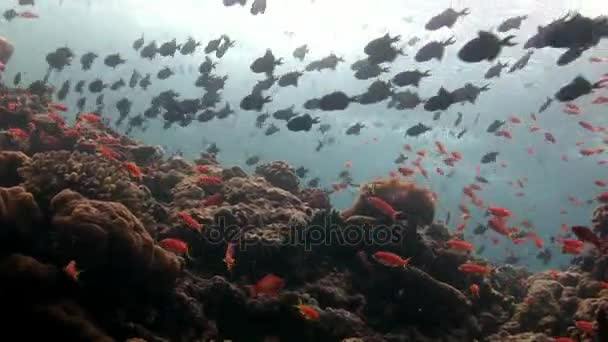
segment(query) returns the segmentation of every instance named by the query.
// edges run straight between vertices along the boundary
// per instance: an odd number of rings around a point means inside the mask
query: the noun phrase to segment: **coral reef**
[[[295,169],[284,162],[280,161],[276,161],[258,166],[255,171],[257,174],[265,178],[268,182],[274,186],[288,191],[294,193],[298,192],[299,186],[299,179],[295,173]]]

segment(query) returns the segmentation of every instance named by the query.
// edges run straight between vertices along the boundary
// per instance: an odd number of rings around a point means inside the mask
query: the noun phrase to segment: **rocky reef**
[[[281,161],[260,165],[252,176],[237,167],[224,167],[206,153],[193,162],[177,157],[165,158],[159,148],[142,144],[109,130],[98,116],[79,114],[71,127],[41,85],[28,90],[0,88],[0,296],[4,305],[6,330],[31,341],[37,329],[64,341],[438,341],[556,341],[555,337],[608,340],[608,259],[591,251],[568,270],[532,274],[510,265],[493,266],[491,272],[465,272],[458,268],[467,261],[486,266],[490,263],[469,253],[457,253],[447,247],[452,235],[445,226],[434,223],[435,195],[418,184],[394,178],[372,180],[361,186],[359,198],[343,213],[333,210],[326,190],[301,186],[293,168]],[[594,213],[595,230],[604,235],[608,224],[607,209],[601,208]],[[370,203],[370,195],[395,209],[401,215],[390,216]],[[396,265],[382,259],[381,255],[391,255]]]

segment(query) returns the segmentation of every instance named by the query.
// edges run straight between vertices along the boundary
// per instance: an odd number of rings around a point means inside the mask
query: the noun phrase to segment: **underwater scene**
[[[604,0],[377,0],[0,0],[0,301],[3,305],[3,332],[7,341],[125,341],[136,342],[239,341],[452,342],[465,341],[608,342],[608,3]]]

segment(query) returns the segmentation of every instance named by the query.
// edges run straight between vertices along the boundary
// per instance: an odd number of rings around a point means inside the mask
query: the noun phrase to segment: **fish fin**
[[[458,12],[458,15],[461,16],[465,16],[470,14],[471,13],[469,8],[464,8],[462,11]]]
[[[519,43],[511,42],[511,39],[513,39],[517,36],[513,35],[510,35],[500,41],[500,45],[503,46],[514,46],[518,44]]]

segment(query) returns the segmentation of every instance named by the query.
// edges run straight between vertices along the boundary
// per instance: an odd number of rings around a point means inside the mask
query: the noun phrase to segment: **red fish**
[[[411,168],[405,167],[399,167],[398,169],[399,173],[400,173],[405,177],[407,177],[413,175],[415,172],[415,170]]]
[[[142,178],[143,176],[143,174],[138,166],[133,162],[124,162],[123,165],[132,176],[138,178]]]
[[[444,155],[448,153],[445,147],[440,141],[436,141],[435,144],[440,154],[444,154]]]
[[[591,102],[594,104],[603,104],[608,103],[608,96],[598,96]]]
[[[99,115],[92,113],[80,113],[77,117],[77,121],[86,121],[90,123],[98,123],[101,121],[101,117]]]
[[[452,151],[451,154],[453,158],[457,160],[461,160],[462,158],[462,154],[458,151]]]
[[[512,136],[510,131],[506,130],[500,130],[495,133],[496,136],[501,136],[507,139],[512,139]]]
[[[282,290],[286,283],[284,279],[273,274],[267,274],[256,282],[250,289],[250,294],[252,297],[256,297],[260,295],[270,296],[274,297],[278,295],[281,290]]]
[[[227,271],[231,272],[236,262],[235,258],[234,257],[234,251],[236,244],[237,243],[231,242],[227,244],[227,245],[224,258],[223,260],[226,265]]]
[[[25,11],[18,14],[18,16],[22,18],[29,19],[35,19],[40,17],[36,14],[32,12],[28,11]]]
[[[599,57],[593,56],[589,58],[589,61],[592,62],[596,63],[603,62],[608,62],[608,57]]]
[[[188,254],[188,245],[183,241],[179,239],[171,238],[166,238],[160,241],[159,240],[159,245],[163,248],[174,253],[179,254]]]
[[[120,157],[120,155],[116,152],[110,148],[106,146],[102,145],[98,145],[97,147],[97,151],[109,158],[112,159],[116,159]]]
[[[492,215],[497,216],[502,218],[505,217],[511,216],[512,213],[507,209],[503,207],[493,206],[495,205],[489,205],[487,211]]]
[[[315,307],[309,305],[303,304],[297,304],[299,305],[295,305],[295,306],[298,310],[301,316],[305,319],[309,321],[317,321],[320,319],[320,315],[318,311]]]
[[[444,172],[441,168],[437,167],[436,170],[436,172],[440,175],[444,176],[445,174]]]
[[[198,165],[194,165],[195,172],[196,171],[200,173],[205,173],[209,171],[209,166],[207,165],[200,165],[196,164]]]
[[[77,269],[77,265],[75,260],[71,260],[63,269],[66,274],[72,279],[75,281],[79,281],[79,276],[82,272]]]
[[[469,289],[473,297],[479,298],[480,289],[478,285],[476,284],[471,284],[469,287]]]
[[[535,132],[540,130],[540,128],[539,127],[535,125],[531,125],[529,128],[530,133],[531,132]]]
[[[562,253],[567,254],[574,254],[576,255],[581,253],[582,252],[582,248],[581,247],[577,247],[566,245],[562,245]]]
[[[406,144],[403,146],[405,150],[411,152],[412,150],[412,148],[410,144]]]
[[[517,124],[521,123],[521,119],[519,117],[515,116],[511,116],[509,119],[510,122],[516,124]]]
[[[590,123],[586,121],[578,121],[579,125],[585,129],[591,132],[596,132],[597,130],[597,128],[595,127]]]
[[[555,138],[550,132],[546,132],[544,135],[546,141],[552,143],[556,143],[556,139]]]
[[[608,203],[608,192],[604,192],[600,194],[595,198],[600,202],[603,203]]]
[[[600,187],[604,187],[608,186],[608,182],[607,182],[603,180],[595,180],[594,183],[595,185]]]
[[[580,114],[581,110],[577,105],[572,103],[569,103],[565,105],[563,111],[568,114],[571,115],[576,115]]]
[[[68,110],[68,107],[66,105],[58,103],[52,103],[51,102],[50,107],[56,110],[64,112]]]
[[[400,212],[395,210],[391,205],[382,199],[378,197],[372,196],[370,196],[366,198],[367,202],[379,211],[390,218],[394,221],[397,219],[400,214]]]
[[[535,233],[533,232],[529,232],[528,234],[530,238],[531,238],[535,245],[538,249],[542,249],[544,245],[544,243],[542,239]]]
[[[350,161],[346,161],[344,165],[346,168],[352,168],[352,161],[348,160]]]
[[[576,320],[575,323],[576,328],[583,332],[584,333],[589,335],[593,335],[594,333],[594,325],[592,321]]]
[[[426,155],[426,151],[423,149],[419,150],[415,153],[421,157],[424,157]]]
[[[461,271],[466,273],[481,274],[487,274],[491,272],[492,271],[491,267],[474,263],[463,263],[457,268]]]
[[[205,198],[202,203],[205,207],[217,205],[221,204],[223,201],[223,195],[220,193],[216,193]]]
[[[14,137],[26,138],[29,137],[29,134],[23,130],[18,128],[9,128],[8,131],[9,134]]]
[[[461,240],[453,239],[446,242],[446,243],[450,249],[469,252],[473,250],[473,244],[467,241]]]
[[[510,232],[507,228],[504,221],[502,217],[496,216],[492,216],[488,221],[488,227],[500,234],[508,237],[512,234]]]
[[[191,216],[191,215],[184,211],[178,212],[178,216],[183,220],[185,225],[200,232],[203,228],[203,226]]]
[[[580,240],[571,238],[563,238],[558,241],[560,242],[564,245],[565,245],[577,248],[582,248],[584,244],[584,242]]]
[[[395,253],[383,251],[376,251],[372,256],[376,261],[383,265],[391,267],[404,267],[409,265],[410,258],[403,258]]]
[[[458,231],[462,231],[466,228],[466,224],[467,224],[466,220],[465,220],[461,222],[454,228]],[[467,214],[462,214],[465,215]]]

